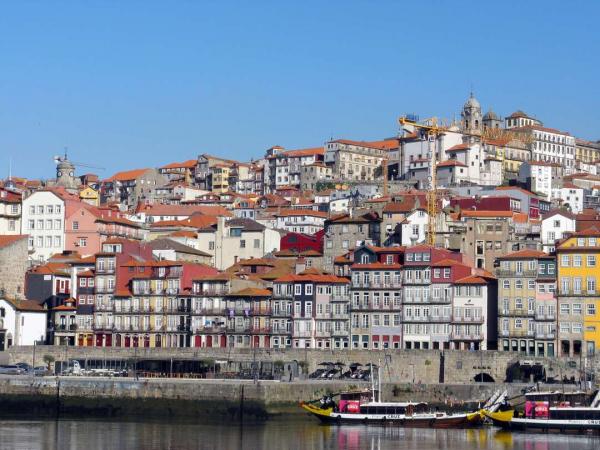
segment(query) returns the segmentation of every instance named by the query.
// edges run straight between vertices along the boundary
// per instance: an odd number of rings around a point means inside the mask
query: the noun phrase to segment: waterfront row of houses
[[[124,239],[110,239],[92,259],[71,255],[35,268],[27,275],[26,296],[46,313],[48,341],[58,345],[113,347],[194,347],[359,349],[433,349],[496,350],[540,356],[562,356],[594,355],[600,342],[600,317],[597,310],[600,245],[600,230],[593,228],[568,235],[556,245],[556,253],[550,254],[535,250],[522,250],[498,257],[492,271],[473,267],[461,253],[426,245],[378,247],[364,244],[335,260],[335,276],[307,263],[310,258],[267,257],[243,260],[224,271],[196,262],[153,259],[152,249],[138,242]]]

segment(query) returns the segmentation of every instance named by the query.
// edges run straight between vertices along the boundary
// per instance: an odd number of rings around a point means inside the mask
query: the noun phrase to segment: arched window
[[[363,254],[361,258],[361,263],[363,264],[367,264],[371,261],[369,261],[369,256],[367,254]]]
[[[6,314],[5,308],[3,307],[1,308],[0,309],[0,317],[4,318]]]

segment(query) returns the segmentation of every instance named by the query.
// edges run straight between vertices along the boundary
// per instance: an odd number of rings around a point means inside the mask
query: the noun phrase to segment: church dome
[[[478,101],[473,95],[473,93],[471,93],[469,98],[465,104],[464,107],[465,109],[470,108],[479,108],[481,107],[479,102]]]
[[[490,109],[484,116],[484,120],[499,120],[499,118],[497,114],[492,110]]]

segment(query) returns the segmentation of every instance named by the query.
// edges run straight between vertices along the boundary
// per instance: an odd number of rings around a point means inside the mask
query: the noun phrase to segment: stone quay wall
[[[22,346],[10,348],[5,354],[3,359],[9,363],[24,362],[37,365],[43,364],[44,355],[49,355],[57,361],[67,361],[71,359],[123,359],[132,360],[155,359],[209,360],[233,363],[264,362],[295,363],[305,368],[305,374],[313,371],[323,362],[359,363],[364,365],[371,363],[382,366],[382,378],[384,382],[395,383],[449,384],[472,383],[477,375],[484,373],[490,376],[494,383],[505,382],[507,366],[517,361],[538,362],[543,364],[548,374],[558,378],[565,376],[579,378],[581,365],[585,365],[584,361],[555,358],[533,358],[506,352],[490,351],[474,352],[462,351],[414,350],[390,350],[384,351],[287,349],[283,350],[267,349],[217,349],[195,348],[119,348],[87,347],[45,346]]]

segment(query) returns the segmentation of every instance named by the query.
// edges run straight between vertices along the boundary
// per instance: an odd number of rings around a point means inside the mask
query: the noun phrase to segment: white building
[[[581,213],[584,208],[584,189],[571,183],[564,183],[561,188],[552,189],[552,199],[558,202],[561,206],[569,208],[572,213],[577,214]]]
[[[576,219],[574,215],[567,211],[563,210],[554,210],[543,216],[541,224],[541,232],[542,250],[549,254],[555,250],[555,242],[565,237],[565,233],[576,232]]]
[[[327,213],[321,211],[307,210],[302,209],[298,210],[287,209],[273,214],[276,219],[276,228],[282,230],[307,234],[313,234],[323,229],[325,220],[327,219]]]
[[[495,340],[497,336],[488,336],[488,330],[491,324],[488,324],[488,320],[493,320],[494,314],[489,315],[488,308],[489,299],[488,296],[488,283],[482,278],[475,276],[470,276],[457,280],[454,284],[454,295],[452,299],[452,312],[451,349],[470,350],[487,350],[487,343],[491,340]]]
[[[407,214],[405,219],[401,226],[401,239],[402,237],[401,245],[406,246],[411,246],[425,241],[428,219],[428,213],[423,209],[419,208]]]
[[[575,143],[575,138],[568,133],[553,129],[535,125],[514,128],[510,131],[526,135],[526,139],[531,141],[530,147],[533,161],[542,161],[557,164],[564,168],[564,173],[567,175],[574,173],[575,169],[575,154],[576,150]]]
[[[415,176],[411,176],[411,169],[415,168],[415,162],[420,161],[428,161],[429,157],[428,142],[415,134],[402,133],[405,134],[400,139],[399,164],[399,175],[400,179],[415,178]],[[457,129],[451,129],[438,135],[435,142],[435,147],[437,154],[436,158],[438,162],[442,162],[450,158],[446,150],[463,143],[463,134]],[[390,161],[394,161],[391,153],[390,155]]]
[[[563,168],[560,164],[549,162],[532,160],[524,163],[520,166],[518,180],[526,184],[530,191],[540,194],[546,201],[551,199],[553,190],[562,186],[563,173]]]
[[[21,230],[21,234],[29,234],[29,249],[31,253],[30,257],[34,260],[46,260],[53,254],[62,252],[65,248],[64,235],[65,237],[65,201],[52,191],[38,191],[23,200]]]
[[[228,220],[220,216],[216,225],[198,231],[198,249],[212,256],[214,267],[222,271],[231,266],[241,259],[260,258],[268,253],[278,251],[280,247],[281,234],[277,231],[267,228],[263,225],[253,220],[237,218]]]
[[[10,300],[6,298],[0,298],[0,351],[5,350],[12,346],[27,345],[34,345],[34,343],[44,343],[46,336],[46,330],[47,318],[46,311],[38,303],[28,300]]]
[[[0,187],[0,235],[16,235],[21,233],[21,194],[5,188]]]

